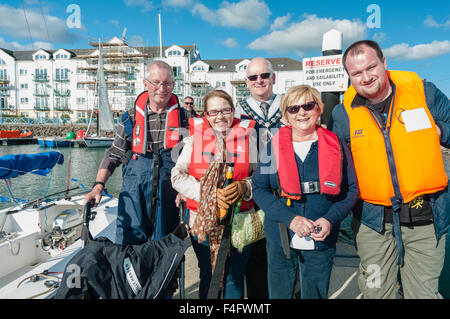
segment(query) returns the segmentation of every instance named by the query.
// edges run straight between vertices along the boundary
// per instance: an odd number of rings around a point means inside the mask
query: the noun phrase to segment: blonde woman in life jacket
[[[234,107],[232,99],[227,93],[221,90],[213,90],[204,97],[204,116],[200,118],[190,118],[189,123],[190,136],[184,139],[185,144],[171,175],[172,185],[186,201],[186,205],[189,212],[189,223],[192,244],[197,257],[200,270],[200,279],[199,296],[201,300],[207,298],[212,275],[216,265],[217,256],[222,237],[224,226],[217,223],[217,213],[220,209],[226,210],[240,199],[240,212],[252,211],[254,203],[251,199],[251,188],[250,177],[256,168],[256,159],[257,155],[256,140],[253,130],[256,123],[252,120],[242,120],[234,118]],[[244,295],[244,278],[249,249],[248,245],[241,252],[232,246],[226,261],[222,284],[222,296],[227,299],[242,299]],[[229,164],[234,162],[233,182],[223,189],[225,174]]]
[[[255,202],[266,214],[264,226],[266,231],[268,264],[268,275],[269,297],[273,299],[289,299],[293,297],[297,268],[300,268],[301,299],[328,299],[328,289],[340,224],[356,203],[359,195],[355,173],[351,156],[347,147],[341,143],[336,134],[318,125],[318,121],[323,109],[320,93],[315,89],[305,85],[291,87],[283,98],[280,109],[284,118],[290,125],[281,128],[268,145],[266,151],[260,153],[258,168],[252,179],[252,191]]]

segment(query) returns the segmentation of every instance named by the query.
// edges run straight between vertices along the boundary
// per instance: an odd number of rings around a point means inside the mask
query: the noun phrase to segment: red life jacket
[[[233,181],[242,180],[249,176],[250,161],[249,146],[249,136],[255,125],[255,121],[251,120],[246,120],[234,119],[232,126],[227,135],[225,142],[227,157],[227,162],[234,162],[234,168]],[[200,180],[214,158],[216,147],[216,140],[214,131],[206,118],[191,118],[189,121],[189,127],[190,135],[194,135],[193,151],[191,157],[191,161],[189,165],[189,174]],[[186,206],[190,209],[196,212],[198,211],[198,202],[191,199],[187,199]],[[245,211],[251,209],[254,205],[253,199],[250,201],[243,201],[240,210]]]
[[[133,153],[141,154],[145,155],[147,151],[147,112],[146,103],[149,97],[146,90],[137,97],[135,104],[135,122],[133,130],[132,145]],[[169,149],[174,147],[180,140],[180,116],[178,98],[173,93],[169,101],[169,108],[167,111],[166,123],[165,124],[164,149]]]
[[[320,194],[338,195],[340,192],[340,188],[342,177],[342,160],[343,156],[340,144],[336,134],[319,126],[317,127],[318,141],[318,150]],[[274,152],[281,189],[281,195],[289,199],[299,200],[302,194],[301,185],[292,140],[292,126],[281,127],[276,135],[272,138],[272,145]]]

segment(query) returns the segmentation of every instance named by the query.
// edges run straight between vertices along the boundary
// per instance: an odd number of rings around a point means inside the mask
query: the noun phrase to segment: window
[[[222,81],[216,81],[216,87],[225,87],[226,86],[226,82]]]
[[[84,104],[85,102],[85,98],[83,97],[81,98],[77,98],[76,101],[77,104]]]
[[[168,52],[168,56],[181,56],[181,52],[179,51],[173,50],[175,51],[170,51]]]
[[[66,54],[58,54],[54,57],[57,59],[68,59],[68,55]]]
[[[66,69],[56,69],[56,80],[68,80],[68,71],[70,70]]]
[[[85,119],[86,117],[86,112],[77,112],[77,118],[80,119]]]
[[[20,100],[21,103],[29,103],[29,98],[25,97],[22,97]]]
[[[7,71],[7,69],[0,69],[0,80],[6,80],[4,81],[8,80]]]
[[[27,75],[27,69],[20,69],[19,72],[20,75]]]
[[[239,66],[238,70],[241,71],[246,71],[247,67],[247,65],[242,65],[240,66]]]
[[[6,65],[6,62],[2,59],[0,57],[0,65]]]
[[[193,71],[205,71],[205,70],[204,66],[202,66],[198,65],[200,66],[195,66],[193,69]]]
[[[224,65],[222,65],[218,68],[221,69],[226,69],[226,66]]]
[[[47,69],[35,69],[35,78],[38,79],[47,79]]]
[[[85,88],[85,84],[83,83],[77,83],[77,89],[84,89]]]
[[[285,89],[286,91],[295,85],[295,80],[286,80],[285,83]]]
[[[28,83],[22,83],[20,86],[21,89],[28,89]]]

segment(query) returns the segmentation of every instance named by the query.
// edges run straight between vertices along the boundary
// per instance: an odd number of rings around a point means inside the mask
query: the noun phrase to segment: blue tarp
[[[47,152],[33,154],[27,154],[7,155],[0,158],[0,179],[7,179],[16,177],[30,172],[39,175],[47,175],[56,164],[63,164],[64,160],[63,154],[53,151]]]

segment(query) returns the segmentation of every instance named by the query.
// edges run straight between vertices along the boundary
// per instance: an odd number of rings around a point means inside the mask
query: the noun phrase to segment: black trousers
[[[265,238],[251,245],[250,250],[249,256],[246,269],[246,277],[247,299],[269,299],[267,277],[267,261],[266,242]]]

